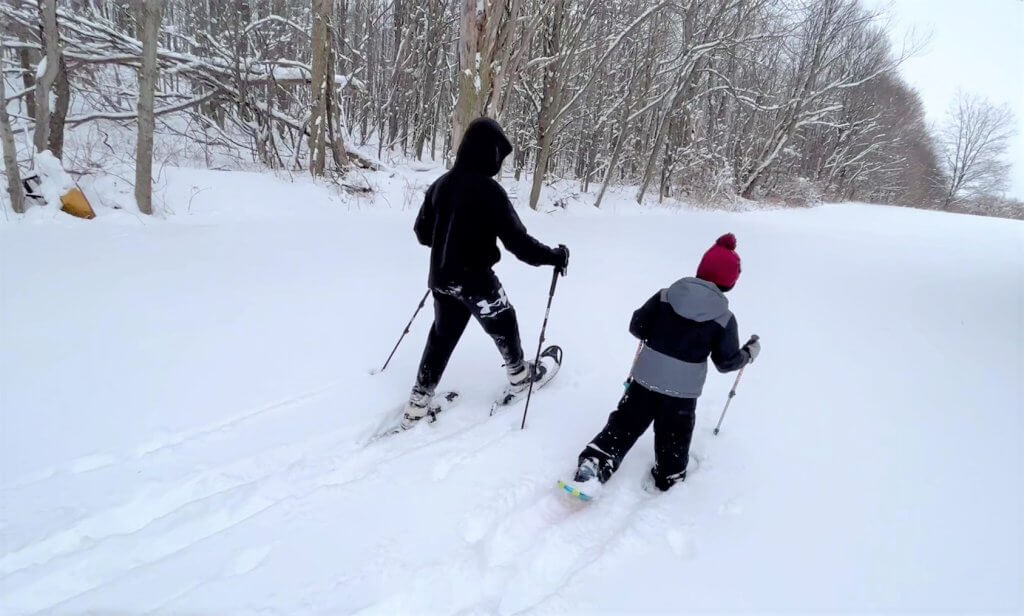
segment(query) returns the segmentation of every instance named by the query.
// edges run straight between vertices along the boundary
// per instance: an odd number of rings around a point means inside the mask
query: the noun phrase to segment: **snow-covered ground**
[[[770,612],[1014,611],[1024,609],[1024,392],[1024,223],[861,205],[736,213],[636,208],[623,199],[600,212],[573,203],[567,211],[522,215],[540,239],[571,246],[573,262],[555,297],[548,336],[567,350],[562,374],[535,400],[526,431],[519,431],[519,410],[487,419],[488,405],[505,378],[497,352],[477,326],[471,325],[441,385],[462,390],[464,401],[438,423],[364,447],[365,436],[407,395],[432,312],[426,308],[387,373],[369,375],[382,362],[424,290],[427,256],[410,231],[421,188],[435,171],[381,176],[379,204],[353,203],[306,180],[167,168],[157,204],[172,215],[152,220],[103,207],[116,185],[88,187],[101,216],[86,223],[40,208],[23,220],[0,222],[0,614],[77,614],[432,614]],[[701,253],[724,231],[737,233],[745,271],[731,299],[743,335],[761,334],[765,350],[745,376],[720,436],[710,435],[732,378],[713,374],[701,400],[694,449],[702,464],[685,484],[663,496],[647,496],[638,486],[652,459],[651,434],[645,435],[599,501],[583,507],[553,487],[617,402],[636,344],[625,329],[631,314],[653,291],[694,270]],[[497,268],[520,315],[525,345],[533,350],[550,274],[506,259]]]

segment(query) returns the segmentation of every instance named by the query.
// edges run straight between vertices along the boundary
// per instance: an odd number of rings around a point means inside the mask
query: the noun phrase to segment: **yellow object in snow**
[[[91,219],[95,218],[95,213],[85,195],[78,187],[73,188],[61,198],[62,207],[62,211],[77,217],[85,219]]]

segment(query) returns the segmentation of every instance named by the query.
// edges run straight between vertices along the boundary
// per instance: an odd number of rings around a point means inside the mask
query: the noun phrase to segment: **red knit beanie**
[[[697,277],[726,289],[730,289],[737,283],[741,270],[741,261],[739,256],[735,251],[737,240],[731,232],[719,237],[714,245],[704,254],[697,271]]]

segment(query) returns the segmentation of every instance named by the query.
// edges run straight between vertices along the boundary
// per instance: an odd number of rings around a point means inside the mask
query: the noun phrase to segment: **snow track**
[[[477,419],[462,418],[419,428],[397,438],[362,446],[360,438],[353,441],[351,431],[342,430],[270,449],[214,468],[206,469],[173,480],[148,484],[124,502],[119,502],[0,557],[0,577],[8,588],[17,589],[4,595],[5,605],[27,610],[35,606],[57,606],[167,558],[186,551],[274,508],[287,510],[325,488],[343,496],[346,487],[361,482],[374,481],[407,458],[429,450],[431,480],[443,481],[457,466],[471,464],[496,441],[508,435],[515,427],[507,415],[488,418],[486,404],[477,404]],[[145,463],[149,457],[173,456],[175,448],[186,446],[192,450],[218,446],[255,417],[293,407],[313,404],[331,388],[327,386],[276,401],[191,432],[175,434],[131,448],[135,455],[99,454],[90,457],[109,461],[83,469],[81,460],[74,460],[68,469],[2,488],[5,499],[20,500],[19,491],[67,474],[100,472],[119,463]],[[256,569],[270,551],[262,548],[241,556],[240,575]],[[540,491],[551,497],[550,484]],[[217,443],[209,443],[213,434],[218,436]],[[475,438],[477,430],[488,433]]]
[[[167,435],[142,443],[125,451],[117,453],[102,453],[89,455],[73,460],[63,469],[54,468],[32,472],[24,477],[16,480],[10,485],[0,486],[0,491],[24,487],[50,479],[59,474],[78,474],[96,470],[119,463],[128,463],[142,460],[149,456],[170,452],[175,448],[185,443],[196,445],[211,437],[227,431],[238,425],[268,413],[287,410],[294,405],[323,394],[330,389],[330,385],[239,413],[226,419],[201,428]]]
[[[149,483],[127,498],[1,556],[0,577],[4,583],[4,605],[22,612],[73,605],[76,599],[99,593],[178,555],[209,548],[220,536],[260,516],[291,517],[326,490],[336,502],[358,488],[386,484],[381,478],[421,462],[431,482],[443,482],[459,468],[482,464],[488,451],[519,428],[514,412],[489,417],[485,400],[453,412],[445,420],[365,447],[346,430],[338,430],[165,481]],[[462,518],[463,547],[433,563],[411,567],[406,573],[419,581],[408,593],[399,592],[374,610],[409,609],[434,595],[433,579],[442,585],[476,567],[485,592],[469,608],[515,613],[546,604],[559,605],[558,594],[582,572],[615,553],[617,545],[636,541],[636,528],[649,526],[664,515],[650,509],[650,496],[624,486],[628,502],[606,509],[589,508],[556,492],[551,476],[534,475],[516,479],[508,486],[497,484],[477,491],[478,506]],[[137,463],[172,452],[184,446],[193,451],[222,445],[254,417],[284,409],[322,404],[331,387],[323,387],[236,414],[227,420],[187,433],[180,433],[132,449]],[[273,550],[269,545],[242,550],[223,574],[227,578],[247,575],[258,569]],[[19,482],[3,488],[3,498],[18,501],[22,491],[61,477],[66,470],[32,482]],[[109,454],[110,463],[79,471],[97,474],[126,460],[121,454]],[[178,594],[183,598],[203,585],[199,583]]]

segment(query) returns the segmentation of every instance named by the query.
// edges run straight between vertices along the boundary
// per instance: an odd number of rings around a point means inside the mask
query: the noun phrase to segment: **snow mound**
[[[65,170],[60,160],[55,157],[50,151],[45,150],[35,154],[34,163],[40,182],[38,189],[39,194],[44,198],[46,205],[59,210],[62,206],[61,198],[76,185],[73,179]]]

